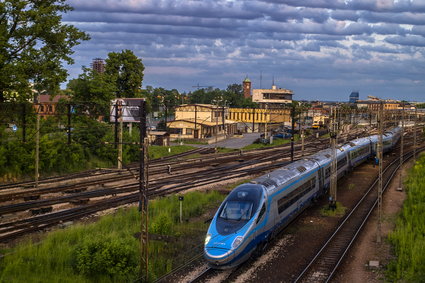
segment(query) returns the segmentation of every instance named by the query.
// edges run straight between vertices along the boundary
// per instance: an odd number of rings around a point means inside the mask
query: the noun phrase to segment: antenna
[[[272,86],[274,86],[275,85],[274,76],[273,74],[272,81]]]

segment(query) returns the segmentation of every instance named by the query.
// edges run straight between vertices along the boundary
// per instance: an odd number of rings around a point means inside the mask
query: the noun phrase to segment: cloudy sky
[[[89,66],[92,59],[96,57],[106,58],[109,52],[130,49],[143,60],[145,71],[143,86],[150,85],[155,87],[174,88],[186,92],[194,90],[196,85],[224,88],[229,84],[240,83],[247,76],[252,80],[253,88],[270,88],[273,76],[277,86],[294,90],[294,99],[346,101],[352,90],[360,91],[361,100],[370,95],[386,98],[405,99],[411,101],[425,101],[425,0],[109,0],[67,0],[76,9],[64,16],[64,22],[74,25],[90,34],[91,40],[83,43],[74,49],[75,64],[69,67],[70,78],[78,77],[82,65]]]

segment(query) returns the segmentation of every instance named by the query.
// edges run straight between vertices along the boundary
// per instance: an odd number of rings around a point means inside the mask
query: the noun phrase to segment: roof
[[[49,95],[39,95],[38,98],[39,103],[55,103],[59,102],[60,99],[69,100],[69,97],[65,95],[57,95],[53,96]]]
[[[223,107],[211,104],[182,104],[182,105],[175,107],[177,108],[181,108],[194,106],[207,108],[212,109],[222,108]]]
[[[251,80],[247,77],[246,77],[243,82],[251,82]]]
[[[152,135],[159,136],[170,135],[165,131],[148,131],[148,135]]]
[[[205,121],[198,119],[197,118],[196,124],[208,126],[211,126],[222,125],[222,120],[220,119],[218,123],[216,122]],[[167,123],[169,127],[172,123],[179,122],[185,122],[195,124],[195,119],[181,119],[177,120],[170,121]],[[230,120],[225,120],[225,124],[235,124],[238,122]]]

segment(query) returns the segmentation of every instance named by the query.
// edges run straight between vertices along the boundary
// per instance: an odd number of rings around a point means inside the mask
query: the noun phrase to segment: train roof
[[[318,164],[314,160],[308,159],[303,159],[294,162],[285,166],[281,168],[259,177],[251,181],[251,183],[258,184],[265,186],[268,192],[275,190],[283,184],[302,175],[307,174],[313,169],[318,168]]]

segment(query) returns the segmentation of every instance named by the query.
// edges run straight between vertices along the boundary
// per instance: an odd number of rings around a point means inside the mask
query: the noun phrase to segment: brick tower
[[[243,93],[245,98],[251,98],[251,82],[249,78],[247,77],[246,77],[243,82]]]

